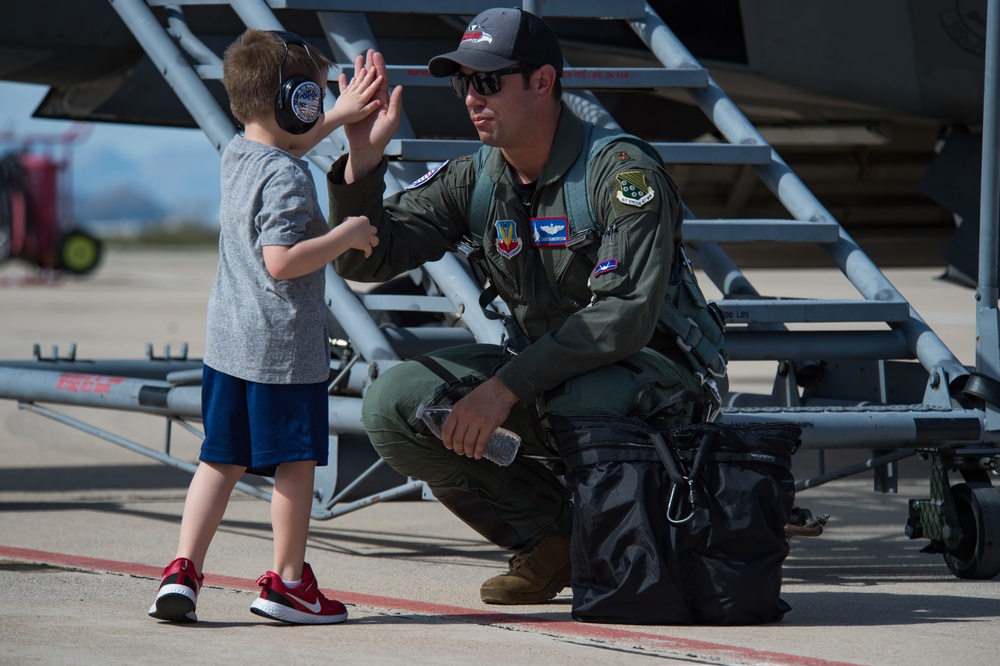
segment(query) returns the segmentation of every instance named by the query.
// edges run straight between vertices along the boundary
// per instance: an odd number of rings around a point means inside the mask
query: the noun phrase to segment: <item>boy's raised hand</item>
[[[333,111],[340,124],[344,125],[355,122],[364,118],[381,105],[382,101],[375,96],[383,79],[378,73],[377,68],[363,68],[348,82],[346,74],[340,73],[339,82],[340,95],[337,99]]]
[[[322,113],[319,120],[314,127],[304,134],[288,136],[284,148],[297,157],[302,157],[311,150],[337,128],[364,118],[369,115],[383,103],[377,96],[383,78],[374,67],[359,69],[349,83],[345,74],[341,73],[338,81],[340,94],[332,108]],[[325,78],[322,85],[325,91],[326,83]]]
[[[350,154],[345,175],[346,182],[352,182],[373,172],[381,161],[384,150],[398,128],[401,120],[402,106],[401,102],[402,86],[395,87],[390,95],[383,54],[370,49],[365,56],[358,56],[355,61],[355,79],[360,78],[362,71],[374,69],[379,79],[374,97],[380,104],[376,110],[356,122],[344,126],[344,132],[350,144]]]

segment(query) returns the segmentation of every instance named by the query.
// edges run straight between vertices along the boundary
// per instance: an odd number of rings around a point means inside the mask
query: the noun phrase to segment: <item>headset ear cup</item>
[[[299,75],[290,77],[283,82],[279,90],[275,106],[275,116],[279,127],[292,134],[302,134],[309,131],[317,122],[323,111],[323,91],[315,82],[307,77]]]

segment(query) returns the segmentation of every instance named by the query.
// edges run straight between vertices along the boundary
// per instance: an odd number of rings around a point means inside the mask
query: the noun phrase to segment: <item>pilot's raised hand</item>
[[[372,173],[381,161],[385,148],[394,135],[400,124],[402,109],[401,101],[402,87],[398,86],[390,93],[384,58],[378,51],[369,50],[365,56],[358,55],[355,61],[355,77],[360,77],[363,70],[374,68],[381,81],[372,99],[380,101],[377,110],[359,121],[344,126],[344,131],[350,145],[350,152],[345,174],[345,181],[349,183]]]

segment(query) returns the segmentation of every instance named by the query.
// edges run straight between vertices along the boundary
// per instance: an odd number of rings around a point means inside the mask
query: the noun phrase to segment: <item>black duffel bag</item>
[[[574,492],[574,522],[571,542],[573,617],[580,621],[639,624],[701,624],[724,625],[756,624],[779,620],[790,608],[780,597],[781,567],[789,549],[784,530],[795,498],[790,458],[799,445],[801,432],[797,425],[781,423],[734,426],[706,423],[660,432],[638,421],[621,418],[551,418],[549,422],[568,470],[567,479]]]

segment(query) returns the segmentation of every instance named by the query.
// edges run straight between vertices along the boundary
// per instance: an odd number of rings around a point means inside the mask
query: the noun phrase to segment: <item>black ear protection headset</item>
[[[279,89],[275,105],[275,115],[278,125],[284,130],[293,134],[302,134],[308,132],[317,122],[323,111],[324,92],[314,80],[302,75],[295,75],[283,80],[282,66],[287,56],[289,45],[295,45],[303,47],[315,66],[316,63],[307,45],[302,38],[294,33],[283,31],[270,31],[284,41],[284,53],[278,68]]]

